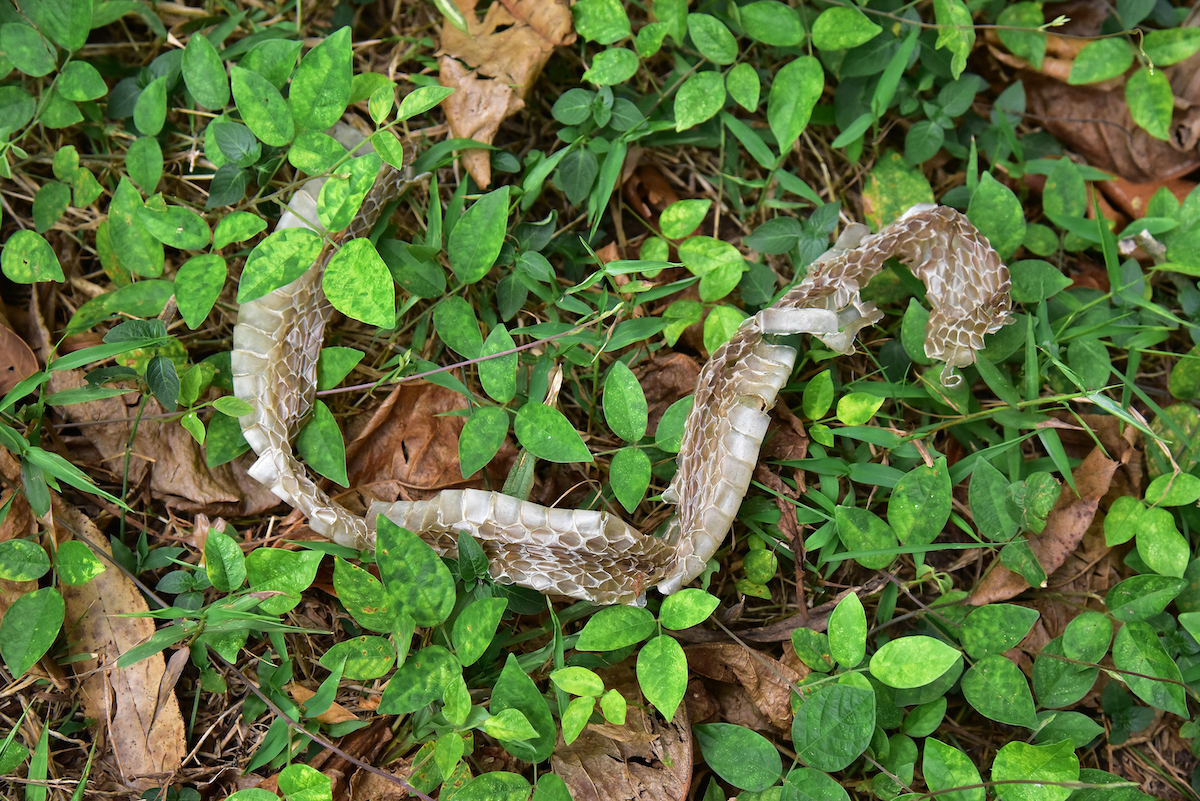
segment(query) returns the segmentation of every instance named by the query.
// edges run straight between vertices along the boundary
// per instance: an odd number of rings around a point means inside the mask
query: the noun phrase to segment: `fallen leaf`
[[[29,346],[8,324],[0,310],[0,397],[8,392],[22,380],[35,373],[39,368],[37,360]]]
[[[780,735],[790,731],[792,716],[790,701],[793,688],[804,676],[775,659],[737,643],[711,643],[688,646],[685,650],[691,672],[710,680],[706,683],[720,710],[721,720],[748,726],[760,730],[773,730]],[[757,712],[757,717],[737,714],[738,707],[743,707],[743,699],[748,700]]]
[[[556,47],[572,43],[575,39],[571,14],[567,4],[553,0],[510,0],[492,3],[481,22],[475,12],[476,0],[454,0],[468,22],[466,34],[448,23],[442,27],[439,82],[457,90],[441,103],[453,136],[491,144],[503,119],[524,108],[524,99]],[[471,150],[463,154],[463,164],[481,188],[490,186],[490,156],[487,150]]]
[[[332,724],[359,720],[355,714],[341,705],[333,702],[326,711],[317,716],[316,720],[324,724]],[[292,698],[302,705],[314,696],[315,692],[294,682],[288,685],[287,689]]]
[[[187,751],[183,720],[174,693],[159,694],[167,674],[162,652],[125,668],[116,668],[117,657],[147,639],[155,632],[155,622],[148,618],[123,617],[119,615],[149,611],[142,594],[120,570],[110,564],[105,571],[85,585],[61,587],[66,604],[66,618],[73,626],[69,652],[78,659],[71,664],[81,683],[81,694],[87,718],[91,718],[95,737],[107,740],[107,750],[101,748],[99,762],[128,786],[140,790],[162,785],[165,776],[178,770]],[[110,555],[108,540],[85,514],[52,495],[56,523]]]

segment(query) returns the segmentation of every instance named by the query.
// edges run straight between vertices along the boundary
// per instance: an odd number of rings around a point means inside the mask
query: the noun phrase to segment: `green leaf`
[[[711,353],[715,352],[719,347],[729,341],[746,318],[745,313],[731,306],[720,305],[714,308],[705,320],[703,341],[706,350]]]
[[[1089,693],[1099,674],[1098,668],[1078,665],[1056,658],[1065,656],[1062,645],[1063,639],[1059,637],[1052,640],[1044,646],[1035,659],[1032,677],[1033,687],[1040,705],[1047,708],[1060,708],[1073,705]]]
[[[607,86],[624,84],[637,72],[639,61],[637,54],[626,48],[608,48],[596,54],[588,70],[583,74],[582,79],[600,86]]]
[[[155,136],[161,131],[165,121],[167,106],[167,86],[168,76],[160,76],[152,81],[142,90],[136,102],[133,117],[135,125],[139,132],[146,135]]]
[[[900,689],[921,687],[931,683],[950,670],[961,657],[958,650],[937,639],[922,635],[914,635],[891,640],[879,648],[870,660],[870,670],[873,676],[885,685]]]
[[[32,541],[21,539],[13,539],[0,542],[0,579],[11,581],[35,581],[49,571],[51,565],[49,557],[44,549]]]
[[[575,648],[580,651],[612,651],[639,643],[655,632],[655,621],[653,616],[643,608],[624,606],[615,606],[600,610],[590,618],[581,631]]]
[[[517,413],[514,425],[514,431],[520,444],[534,456],[547,461],[562,463],[575,462],[592,462],[592,455],[576,430],[561,412],[544,404],[531,402],[524,405]]]
[[[869,20],[864,14],[852,7],[839,7],[835,6],[822,11],[813,24],[812,33],[813,45],[822,50],[833,51],[850,49],[866,43],[879,34],[883,29]]]
[[[850,593],[839,602],[828,618],[828,635],[831,655],[843,668],[851,669],[858,666],[865,657],[867,627],[865,613],[861,602],[855,593]]]
[[[1167,66],[1185,60],[1200,50],[1200,29],[1193,27],[1176,27],[1160,30],[1147,31],[1142,42],[1143,51],[1156,68]]]
[[[836,510],[835,518],[838,536],[847,549],[854,552],[867,551],[889,551],[881,553],[863,555],[855,558],[858,563],[867,569],[882,569],[887,567],[895,557],[895,553],[890,551],[898,546],[898,540],[888,524],[873,513],[861,508],[839,506]]]
[[[329,777],[317,770],[305,764],[293,764],[284,768],[280,773],[277,780],[279,789],[289,801],[319,801],[332,798],[332,781]]]
[[[569,745],[575,741],[587,725],[595,708],[596,699],[588,696],[574,698],[568,703],[565,711],[562,715],[562,734],[564,742]]]
[[[230,85],[224,66],[215,48],[208,38],[198,32],[194,32],[189,38],[181,63],[182,76],[189,91],[200,105],[211,110],[223,109],[230,100]]]
[[[938,28],[938,37],[935,46],[940,49],[944,47],[952,53],[951,70],[952,77],[957,79],[962,73],[965,67],[967,57],[975,44],[975,31],[970,11],[961,0],[934,0],[935,17]]]
[[[1033,698],[1024,675],[1016,665],[1004,656],[993,654],[978,660],[962,677],[962,692],[968,703],[987,718],[1003,723],[1037,729],[1037,720]]]
[[[34,228],[37,233],[43,233],[53,227],[63,215],[70,204],[71,191],[67,185],[58,181],[47,181],[36,193],[32,207],[32,214],[34,221]]]
[[[1003,259],[1007,260],[1023,242],[1026,228],[1023,206],[1011,189],[998,181],[990,173],[984,173],[971,199],[967,214],[969,219],[987,238]]]
[[[296,168],[311,175],[320,175],[332,170],[335,164],[347,155],[347,150],[334,138],[324,133],[315,131],[305,131],[298,135],[287,153],[288,161]]]
[[[1154,138],[1165,141],[1170,139],[1170,129],[1174,104],[1174,96],[1168,77],[1160,69],[1153,72],[1144,68],[1136,71],[1128,78],[1125,88],[1125,97],[1134,122],[1144,129]]]
[[[678,453],[686,420],[691,410],[694,396],[687,396],[672,404],[662,416],[655,432],[655,447],[670,453]]]
[[[1172,513],[1162,508],[1142,509],[1138,517],[1137,548],[1139,554],[1150,569],[1161,575],[1179,578],[1183,576],[1190,558],[1190,549],[1187,541],[1179,531]]]
[[[669,239],[681,239],[694,233],[704,219],[712,205],[712,201],[707,199],[691,199],[673,202],[662,211],[659,220],[660,228],[663,236]]]
[[[208,247],[211,234],[207,222],[195,212],[180,206],[148,205],[138,209],[138,219],[152,236],[162,243],[183,250],[202,250]]]
[[[175,279],[174,288],[177,303],[180,313],[188,327],[195,330],[204,322],[223,289],[227,274],[227,267],[224,259],[216,254],[206,254],[192,257],[180,267]]]
[[[41,37],[33,27],[23,23],[10,22],[0,26],[0,50],[19,71],[31,77],[42,77],[53,71],[56,65],[56,54],[52,46]]]
[[[1040,616],[1036,610],[1010,604],[993,603],[973,610],[967,616],[962,627],[961,641],[965,651],[974,660],[992,654],[1000,654],[1019,644],[1029,632]]]
[[[470,780],[453,794],[455,801],[524,801],[528,798],[531,789],[528,781],[520,775],[504,771],[495,771],[485,773]],[[543,775],[542,780],[548,778]]]
[[[822,419],[827,413],[832,404],[834,393],[831,372],[827,370],[813,377],[805,387],[802,397],[802,407],[804,415],[810,420],[814,421]]]
[[[724,23],[717,18],[708,14],[698,13],[690,13],[687,17],[688,32],[696,48],[702,56],[716,64],[725,65],[733,63],[738,54],[737,42]]]
[[[341,431],[331,411],[323,401],[315,399],[312,409],[312,416],[297,435],[295,443],[297,452],[314,471],[344,487],[349,486],[346,470],[345,447]]]
[[[690,237],[679,245],[679,259],[693,274],[701,277],[700,288],[700,296],[703,301],[719,300],[735,288],[747,266],[744,257],[732,244],[712,237],[703,235]]]
[[[631,28],[629,19],[622,5],[616,0],[579,0],[571,9],[575,19],[575,30],[586,40],[608,45],[630,36]]]
[[[675,130],[681,132],[689,129],[711,118],[719,112],[724,105],[726,97],[723,76],[717,71],[702,71],[694,73],[687,78],[676,93],[673,109],[675,120]]]
[[[1085,662],[1098,663],[1108,651],[1113,635],[1113,628],[1111,620],[1101,613],[1089,610],[1081,613],[1068,623],[1062,636],[1063,653],[1069,658]]]
[[[1029,62],[1035,70],[1041,70],[1046,49],[1047,38],[1045,33],[1037,29],[1045,22],[1041,2],[1018,2],[1004,9],[997,18],[997,33],[1002,43],[1015,55]],[[1012,28],[1026,28],[1030,30],[1012,30]]]
[[[65,50],[73,52],[82,48],[86,42],[90,29],[94,27],[92,1],[88,0],[44,0],[26,7],[26,12],[34,23],[56,43]]]
[[[225,533],[214,529],[208,530],[204,547],[205,567],[206,573],[214,588],[223,593],[229,593],[239,589],[247,577],[244,554],[237,542]]]
[[[453,608],[455,599],[454,582],[448,568],[431,547],[415,534],[380,515],[377,519],[376,557],[382,581],[391,600],[420,626],[434,626],[446,620]]]
[[[439,104],[453,93],[454,88],[431,85],[416,87],[401,100],[397,113],[397,121],[405,121],[426,112]]]
[[[56,254],[44,237],[27,229],[17,231],[11,234],[0,251],[0,266],[5,276],[16,283],[30,284],[41,281],[51,281],[60,282],[64,280],[64,275]]]
[[[902,477],[895,487],[889,500],[887,517],[894,533],[902,545],[924,545],[933,542],[941,533],[950,517],[952,502],[952,486],[945,457],[939,457],[933,466],[919,465]]]
[[[958,749],[934,738],[926,738],[922,766],[922,772],[929,790],[944,801],[984,801],[985,794],[980,775],[971,758]],[[953,790],[959,787],[971,788],[960,790]]]
[[[576,666],[568,666],[554,671],[550,675],[551,681],[559,688],[573,695],[599,698],[604,692],[603,680],[595,673],[587,668]]]
[[[784,779],[781,801],[849,801],[849,796],[845,788],[832,777],[821,771],[810,768],[798,767],[791,770]]]
[[[1080,774],[1079,763],[1072,742],[1066,740],[1045,746],[1032,745],[1017,741],[1009,742],[998,751],[993,762],[991,779],[998,798],[1004,801],[1064,801],[1073,793],[1073,788],[1063,785],[1079,781]]]
[[[508,431],[509,417],[505,411],[496,407],[479,407],[474,410],[468,419],[459,437],[459,452],[460,468],[464,479],[469,478],[488,464],[502,446]]]
[[[432,317],[436,331],[443,342],[460,356],[466,359],[475,359],[481,355],[483,340],[475,310],[463,297],[453,296],[444,300],[434,308]]]
[[[753,792],[761,791],[777,783],[782,775],[782,761],[779,753],[771,742],[761,735],[745,727],[727,723],[693,725],[693,734],[706,763],[720,778],[736,787]]]
[[[793,744],[797,757],[810,767],[829,772],[840,771],[847,767],[865,751],[870,743],[876,722],[876,700],[872,691],[849,684],[822,685],[801,701],[792,724]]]
[[[292,140],[295,133],[295,124],[289,107],[277,88],[256,72],[235,65],[231,68],[232,90],[235,102],[244,122],[263,143],[275,147],[282,147]]]
[[[321,349],[316,368],[318,390],[325,390],[337,387],[363,358],[365,354],[357,349],[344,347],[330,346]]]
[[[251,251],[241,272],[241,281],[238,285],[238,303],[249,302],[288,284],[303,275],[318,257],[322,243],[316,232],[309,228],[286,228],[268,236]]]
[[[603,409],[606,422],[613,432],[628,442],[636,442],[645,436],[648,423],[648,408],[644,393],[634,374],[624,362],[618,360],[612,364],[604,383]]]
[[[1117,633],[1112,646],[1113,663],[1118,669],[1129,672],[1120,676],[1135,695],[1153,707],[1169,712],[1184,718],[1188,717],[1185,691],[1182,676],[1179,668],[1163,646],[1156,632],[1147,622],[1135,621],[1125,624]]]
[[[56,574],[64,584],[75,586],[82,585],[103,573],[106,568],[85,543],[75,540],[70,540],[58,546],[56,553]]]
[[[1200,499],[1200,478],[1187,473],[1175,472],[1155,478],[1147,487],[1144,496],[1147,503],[1153,506],[1183,506],[1193,504]]]
[[[644,644],[639,651],[636,669],[639,685],[643,694],[668,722],[673,719],[686,691],[688,679],[688,668],[683,649],[675,639],[665,634],[653,638]]]
[[[1130,44],[1126,39],[1118,37],[1096,39],[1085,45],[1075,58],[1068,77],[1068,85],[1078,85],[1099,82],[1121,75],[1133,64],[1134,53]]]
[[[391,130],[381,130],[374,133],[370,139],[372,146],[383,161],[398,170],[403,169],[405,160],[402,143]]]
[[[462,284],[471,284],[478,282],[489,272],[499,256],[507,226],[509,186],[506,186],[482,196],[464,213],[451,232],[447,246],[447,251],[452,270]]]
[[[144,205],[138,192],[128,180],[122,177],[113,195],[109,208],[109,233],[113,247],[121,265],[132,273],[149,277],[157,277],[162,274],[164,263],[163,245],[147,231],[140,219],[140,212]]]
[[[540,762],[548,758],[553,751],[557,733],[555,725],[546,701],[530,678],[520,666],[515,656],[510,653],[492,692],[490,710],[495,716],[507,709],[514,709],[522,713],[539,735],[524,742],[508,742],[503,745],[512,755],[529,762]]]
[[[740,21],[746,35],[755,40],[771,46],[782,47],[789,47],[799,44],[804,38],[805,30],[795,9],[777,0],[758,0],[739,7]]]
[[[278,592],[283,594],[265,598],[260,604],[260,609],[267,614],[282,614],[292,609],[299,603],[301,593],[310,587],[315,578],[322,554],[316,551],[290,551],[272,548],[257,548],[246,557],[246,570],[251,589],[257,592]]]
[[[457,617],[452,628],[452,639],[457,657],[464,666],[470,666],[480,658],[491,644],[508,602],[506,598],[483,598],[470,603]]]
[[[163,157],[161,147],[156,138],[149,136],[141,136],[130,145],[126,153],[125,160],[129,178],[147,194],[152,193],[161,179],[163,172]],[[121,247],[114,238],[114,246]]]
[[[984,537],[996,542],[1007,542],[1019,531],[1020,524],[1009,507],[1007,493],[1010,483],[997,469],[984,459],[980,459],[975,464],[969,488],[968,497],[971,511],[980,534]]]
[[[389,632],[398,627],[397,607],[391,604],[381,581],[369,572],[338,557],[335,561],[333,581],[339,600],[359,625],[368,630],[379,632]]]
[[[613,492],[626,511],[631,512],[640,504],[649,486],[652,475],[651,461],[645,452],[635,447],[630,446],[620,449],[614,454],[610,465],[609,478]]]
[[[376,154],[365,154],[352,160],[322,185],[318,199],[317,209],[320,222],[330,231],[340,231],[348,227],[357,215],[366,196],[371,189],[382,165],[382,161]]]
[[[461,665],[447,649],[438,645],[428,645],[408,657],[404,664],[396,670],[379,700],[378,711],[382,714],[410,714],[441,698],[453,679],[461,677]]]
[[[820,62],[813,56],[803,56],[793,60],[782,67],[776,75],[769,90],[767,116],[770,129],[775,136],[781,154],[787,154],[807,125],[813,110],[824,89],[825,77]]]
[[[1116,619],[1128,622],[1148,619],[1157,615],[1188,586],[1187,579],[1157,575],[1138,575],[1120,582],[1111,588],[1105,598],[1105,605]]]
[[[706,591],[695,588],[686,588],[664,598],[659,613],[660,622],[665,629],[682,630],[699,624],[708,618],[719,605],[720,600]]]
[[[538,733],[521,712],[515,709],[507,709],[483,721],[480,727],[482,731],[495,738],[502,741],[516,741],[530,739],[536,737]]]
[[[164,356],[155,355],[147,364],[145,377],[152,394],[167,411],[174,411],[177,407],[180,382],[173,362]]]
[[[756,112],[759,103],[761,90],[761,83],[757,73],[750,64],[744,62],[736,65],[726,74],[726,88],[729,95],[741,106],[749,112]],[[783,5],[773,0],[767,0],[776,5]],[[742,8],[744,16],[746,6]]]
[[[0,622],[0,655],[14,680],[21,677],[50,649],[62,627],[65,617],[65,605],[62,595],[54,588],[47,587],[31,591],[19,597],[11,604]]]
[[[368,324],[391,329],[395,324],[395,288],[389,271],[372,242],[366,238],[357,238],[345,243],[328,262],[323,279],[323,288],[331,305],[348,316]]]

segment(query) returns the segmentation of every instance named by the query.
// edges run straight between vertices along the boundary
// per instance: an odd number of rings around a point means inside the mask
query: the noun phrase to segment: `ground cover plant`
[[[147,4],[131,0],[33,0],[0,6],[0,197],[3,209],[0,298],[0,772],[12,797],[276,798],[413,797],[453,799],[677,798],[1046,800],[1196,796],[1200,644],[1200,566],[1191,526],[1199,522],[1200,194],[1195,189],[1200,32],[1194,12],[1168,0],[1101,2],[727,2],[440,4]],[[896,263],[867,287],[887,317],[846,357],[804,337],[749,495],[725,544],[695,587],[636,606],[595,607],[492,583],[481,545],[463,535],[454,558],[441,558],[410,531],[382,521],[377,554],[325,543],[251,478],[229,368],[236,307],[295,279],[352,220],[385,163],[417,176],[369,238],[334,247],[325,289],[339,315],[320,355],[317,399],[296,451],[348,507],[469,485],[572,508],[609,508],[649,533],[658,529],[699,365],[752,313],[771,304],[856,220],[878,229],[918,202],[962,209],[1010,266],[1014,316],[949,390],[924,353],[925,288]],[[329,177],[315,204],[324,233],[271,230],[287,200],[311,177]]]

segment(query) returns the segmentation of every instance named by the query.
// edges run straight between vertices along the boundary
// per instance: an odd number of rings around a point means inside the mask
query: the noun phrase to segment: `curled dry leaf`
[[[39,368],[36,358],[29,346],[17,333],[7,326],[1,311],[0,314],[0,396],[4,395],[21,381],[36,372]]]
[[[453,136],[472,139],[490,144],[504,119],[525,107],[524,100],[556,46],[572,43],[575,39],[569,5],[557,0],[508,0],[491,4],[482,23],[475,13],[476,0],[454,0],[467,20],[467,34],[448,24],[443,26],[439,63],[441,84],[457,90],[442,103]],[[477,150],[463,154],[464,165],[480,187],[490,186],[490,159],[487,151]]]
[[[162,776],[148,778],[155,774],[168,774],[178,770],[187,751],[183,721],[173,692],[159,692],[170,683],[161,652],[124,669],[115,667],[118,656],[149,638],[156,631],[153,619],[119,617],[123,614],[149,611],[141,593],[121,571],[111,565],[86,585],[61,587],[66,605],[66,620],[76,622],[70,642],[70,654],[81,658],[72,664],[81,681],[81,691],[87,717],[92,719],[96,738],[107,740],[107,749],[100,749],[99,763],[128,786],[141,790],[162,785]],[[84,513],[53,496],[53,511],[56,521],[83,535],[93,545],[110,554],[107,539]]]
[[[332,724],[359,720],[355,714],[336,702],[331,704],[327,710],[316,717],[318,721],[324,724]],[[294,700],[303,705],[316,694],[314,691],[293,682],[287,686],[287,690]]]
[[[705,677],[708,689],[720,712],[720,720],[747,726],[757,730],[784,734],[790,731],[792,716],[790,702],[792,689],[804,676],[774,658],[736,643],[709,643],[685,648],[689,667],[693,673]]]
[[[644,798],[662,801],[684,800],[687,796],[692,774],[692,737],[686,704],[681,704],[672,721],[663,721],[641,697],[631,661],[627,660],[621,665],[599,672],[607,688],[617,689],[628,701],[626,725],[592,724],[569,746],[560,738],[551,757],[554,772],[566,782],[574,801],[621,801]]]

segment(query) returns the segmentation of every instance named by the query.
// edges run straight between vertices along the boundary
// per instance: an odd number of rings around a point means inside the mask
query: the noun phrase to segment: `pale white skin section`
[[[549,508],[490,491],[447,490],[428,500],[372,505],[365,519],[332,502],[313,482],[293,454],[289,437],[311,406],[315,383],[315,366],[329,309],[320,288],[324,259],[291,284],[241,307],[234,333],[234,392],[255,409],[240,420],[247,440],[259,456],[250,473],[307,516],[313,530],[341,544],[358,549],[372,548],[378,514],[421,535],[440,553],[452,555],[462,531],[479,540],[489,558],[494,579],[599,603],[643,604],[648,586],[673,593],[699,576],[724,541],[750,483],[777,395],[790,376],[797,355],[794,348],[763,337],[810,333],[838,352],[851,352],[858,330],[878,320],[882,313],[859,298],[858,291],[894,255],[927,284],[933,310],[925,348],[930,357],[946,362],[945,382],[956,378],[951,369],[972,363],[985,335],[1008,321],[1008,272],[982,236],[956,211],[924,205],[913,209],[876,235],[861,225],[850,225],[830,250],[809,267],[808,276],[776,304],[745,320],[730,341],[717,350],[701,372],[678,458],[678,470],[662,499],[678,507],[662,538],[641,533],[608,511]],[[309,181],[294,197],[279,227],[313,224],[320,183]]]

